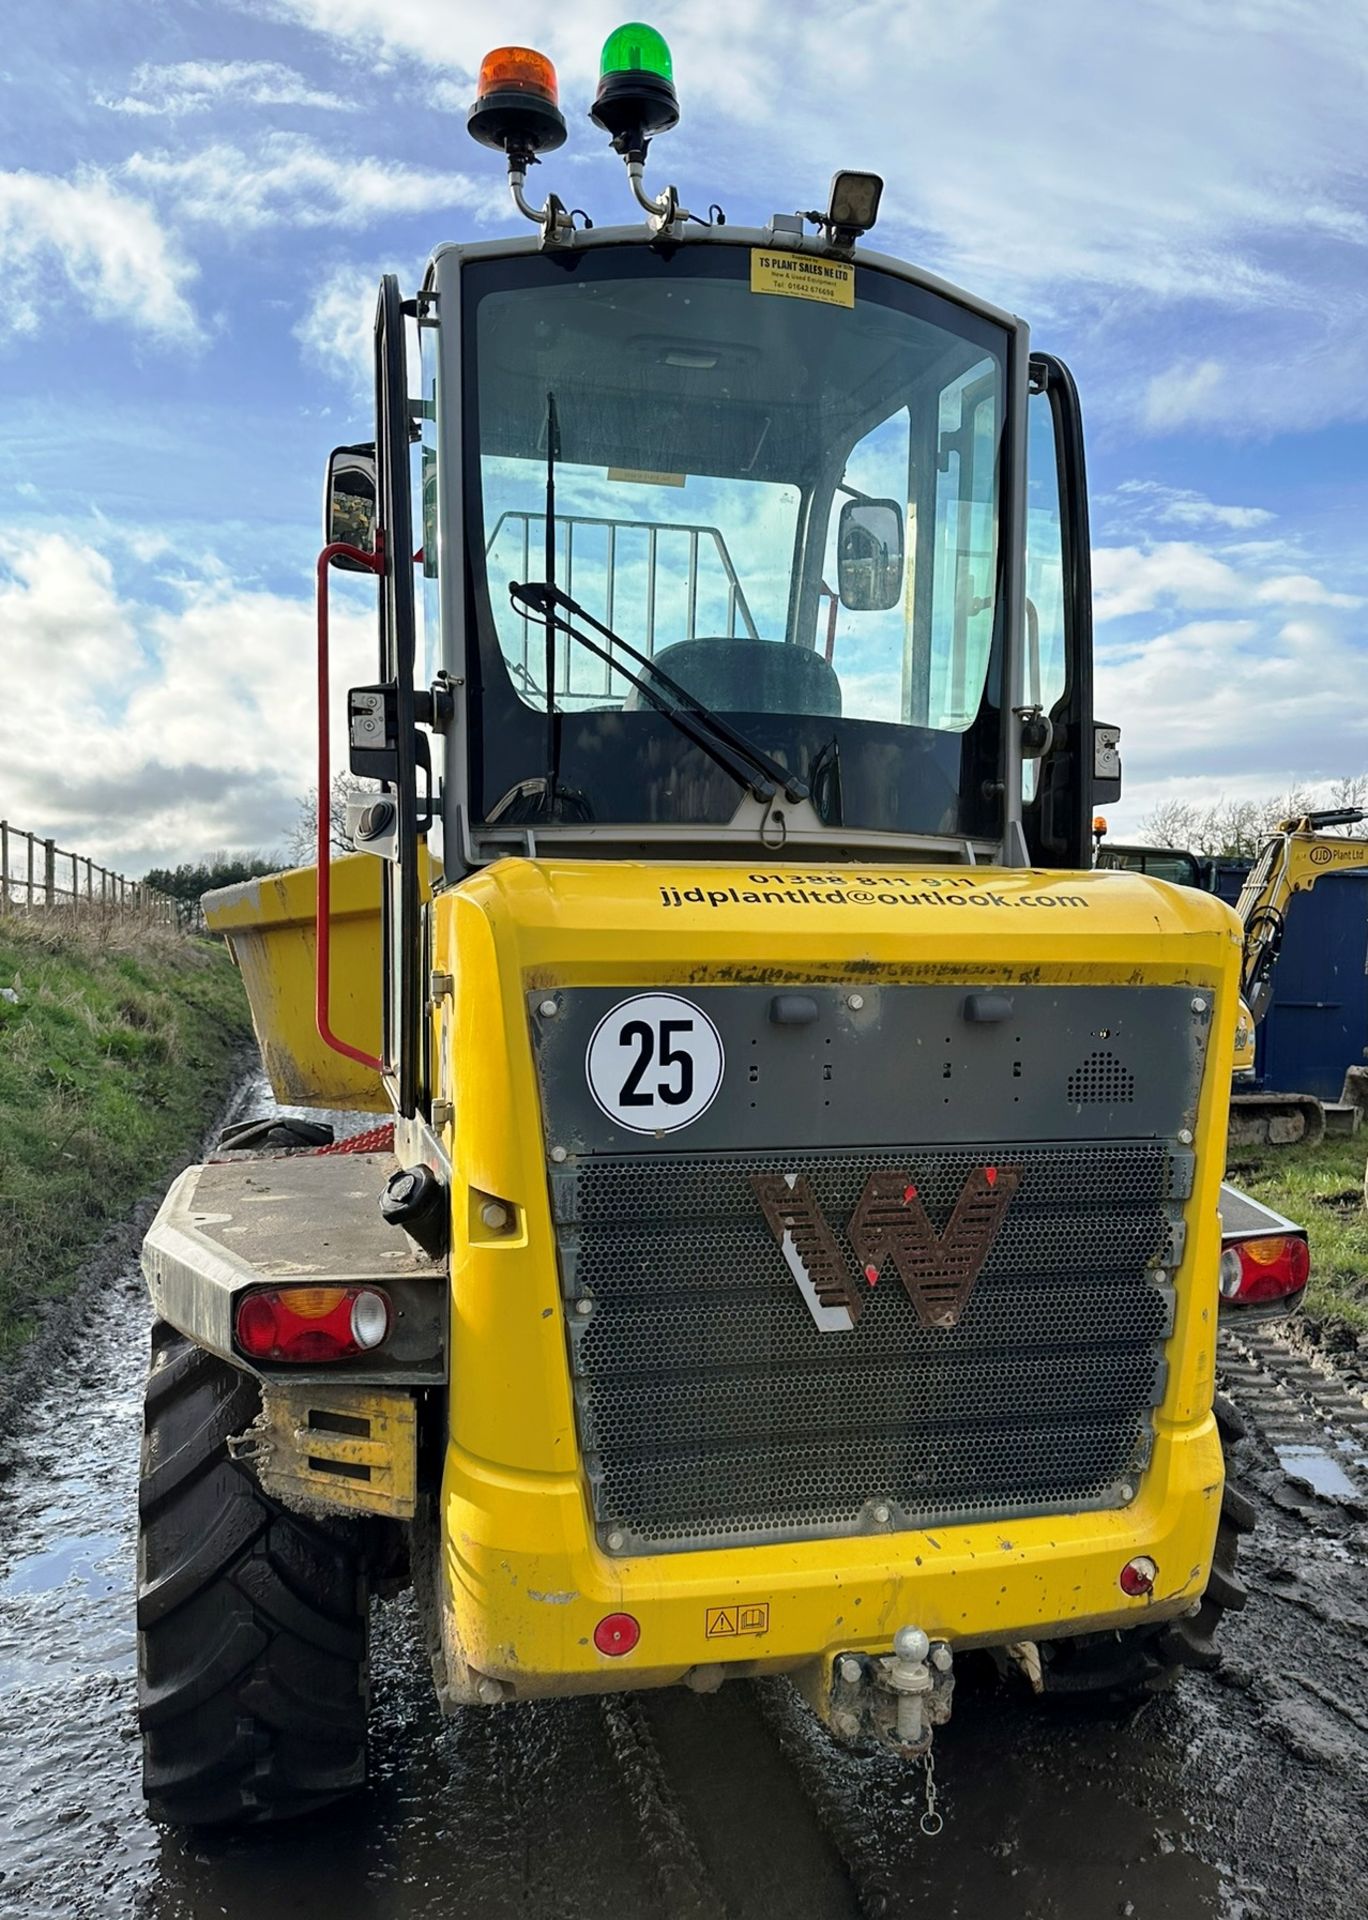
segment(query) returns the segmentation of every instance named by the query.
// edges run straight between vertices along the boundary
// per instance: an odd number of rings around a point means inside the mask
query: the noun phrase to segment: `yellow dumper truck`
[[[374,438],[332,457],[320,574],[320,864],[211,897],[207,912],[243,966],[273,1087],[283,1103],[385,1114],[382,1125],[330,1146],[223,1151],[176,1182],[148,1237],[144,1263],[157,1315],[147,1399],[138,1595],[146,1791],[170,1818],[197,1824],[295,1815],[365,1779],[368,1593],[419,1587],[443,1703],[466,1711],[560,1695],[788,1675],[837,1737],[923,1756],[967,1649],[994,1649],[1046,1691],[1146,1692],[1215,1657],[1216,1616],[1244,1600],[1233,1560],[1251,1510],[1226,1484],[1214,1394],[1223,1157],[1240,973],[1239,923],[1212,897],[1091,865],[1091,813],[1119,780],[1115,730],[1094,723],[1084,452],[1075,384],[1014,316],[864,244],[879,212],[876,176],[838,173],[825,208],[745,230],[646,185],[647,148],[678,116],[665,43],[636,25],[610,36],[593,116],[624,160],[640,223],[595,227],[525,183],[565,136],[550,63],[516,47],[485,61],[470,131],[505,156],[526,237],[439,248],[416,295],[380,288]],[[334,564],[377,579],[377,675],[348,696],[352,855],[328,859],[327,595]]]

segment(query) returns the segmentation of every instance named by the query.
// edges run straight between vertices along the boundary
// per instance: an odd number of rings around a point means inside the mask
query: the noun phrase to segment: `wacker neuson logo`
[[[873,1288],[891,1263],[925,1328],[949,1330],[958,1324],[1022,1179],[1021,1169],[986,1166],[968,1174],[943,1232],[937,1233],[924,1208],[914,1175],[885,1170],[869,1176],[846,1231],[863,1272],[854,1273],[805,1175],[753,1175],[751,1182],[765,1216],[819,1330],[850,1331],[859,1320],[862,1304],[861,1284]]]

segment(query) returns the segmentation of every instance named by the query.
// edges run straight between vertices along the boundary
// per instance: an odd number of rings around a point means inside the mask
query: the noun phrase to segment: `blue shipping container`
[[[1290,906],[1271,1006],[1259,1030],[1256,1063],[1261,1084],[1271,1091],[1308,1093],[1329,1101],[1339,1100],[1347,1067],[1364,1064],[1368,1040],[1368,873],[1358,872],[1321,878],[1312,892],[1295,896]],[[1222,866],[1216,890],[1233,904],[1243,879],[1237,867]]]

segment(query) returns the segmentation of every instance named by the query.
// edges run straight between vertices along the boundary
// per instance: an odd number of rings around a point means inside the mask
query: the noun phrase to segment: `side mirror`
[[[846,499],[839,518],[837,545],[838,589],[841,605],[856,611],[884,611],[897,606],[902,592],[904,561],[902,510],[894,500]]]
[[[377,513],[377,471],[375,445],[371,444],[337,447],[329,454],[324,502],[324,531],[326,544],[342,542],[367,553],[374,553]],[[343,570],[366,571],[355,563],[339,555],[333,563]]]

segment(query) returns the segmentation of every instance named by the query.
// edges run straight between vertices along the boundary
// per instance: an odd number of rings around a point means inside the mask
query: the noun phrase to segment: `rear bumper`
[[[1124,1509],[914,1532],[611,1560],[600,1553],[585,1525],[585,1504],[577,1478],[512,1475],[451,1450],[444,1484],[441,1567],[446,1694],[453,1701],[619,1690],[809,1668],[824,1671],[841,1651],[887,1652],[898,1627],[913,1623],[959,1650],[1126,1626],[1183,1613],[1206,1588],[1219,1513],[1224,1465],[1211,1416],[1192,1429],[1160,1433],[1138,1498]],[[640,1623],[640,1642],[629,1656],[605,1656],[593,1646],[594,1625],[612,1612],[628,1612]],[[1160,1573],[1151,1597],[1129,1600],[1117,1582],[1123,1563],[1140,1552],[1155,1559]]]

